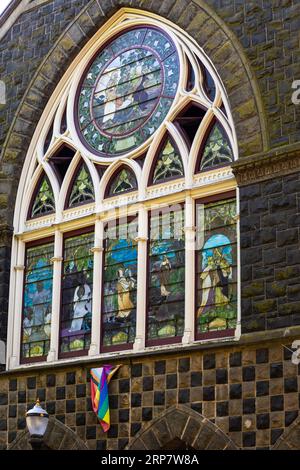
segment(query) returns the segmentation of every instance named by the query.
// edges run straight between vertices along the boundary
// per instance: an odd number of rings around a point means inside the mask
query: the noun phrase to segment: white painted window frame
[[[82,362],[91,358],[115,357],[122,353],[130,355],[147,350],[178,348],[178,344],[145,348],[146,293],[147,263],[148,212],[153,205],[185,202],[185,256],[187,269],[185,275],[186,290],[185,303],[185,326],[182,344],[183,348],[195,343],[195,295],[194,280],[195,252],[194,248],[195,226],[195,199],[237,189],[237,214],[239,214],[238,191],[230,165],[196,174],[195,170],[199,149],[211,120],[215,117],[221,122],[228,136],[236,160],[238,156],[238,149],[232,116],[224,87],[216,70],[202,49],[180,28],[167,20],[148,12],[122,8],[101,28],[80,52],[64,75],[48,102],[33,136],[25,160],[17,194],[14,219],[14,233],[12,246],[7,349],[7,369],[34,367],[41,363],[20,365],[20,352],[25,243],[54,235],[54,257],[53,302],[50,349],[46,362],[51,364],[75,361],[76,358],[58,360],[60,302],[62,250],[63,233],[87,226],[95,226],[94,259],[94,289],[93,294],[91,344],[88,356],[79,358]],[[172,38],[177,48],[180,62],[180,83],[172,106],[164,121],[152,137],[138,149],[130,152],[126,156],[104,159],[92,153],[85,148],[79,138],[75,127],[73,110],[76,91],[81,77],[90,59],[109,38],[131,26],[146,24],[164,28]],[[136,339],[132,350],[119,353],[100,353],[101,323],[101,303],[103,248],[103,226],[105,221],[116,218],[116,208],[119,215],[138,213],[139,220],[138,247],[137,314]],[[171,135],[181,154],[185,173],[185,177],[148,187],[149,174],[160,143],[167,131]],[[90,173],[95,190],[95,202],[64,210],[66,196],[80,159],[85,162]],[[184,107],[193,100],[207,109],[189,152],[184,140],[174,125],[173,120]],[[48,177],[54,193],[56,208],[55,214],[27,220],[28,209],[42,170]],[[131,168],[138,182],[138,190],[116,197],[104,198],[106,187],[113,173],[123,164]],[[60,186],[48,160],[65,143],[75,150],[75,155]],[[203,91],[201,69],[197,64],[197,55],[213,77],[216,87],[216,96],[212,103]],[[239,223],[237,223],[238,277],[238,298],[236,340],[240,338],[240,266]],[[185,57],[189,58],[195,72],[196,82],[194,89],[188,92],[185,88],[187,70]],[[53,136],[48,149],[44,155],[44,142],[52,124]],[[96,163],[109,164],[101,179],[95,167]],[[61,134],[61,121],[65,108],[67,116],[67,131]],[[134,160],[147,150],[143,168]],[[206,340],[213,343],[233,339],[227,338],[220,340]],[[222,102],[225,108],[226,116],[220,108]]]

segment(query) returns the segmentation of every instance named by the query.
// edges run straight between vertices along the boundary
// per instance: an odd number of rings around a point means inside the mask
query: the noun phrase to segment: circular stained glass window
[[[76,120],[81,140],[91,150],[101,156],[111,157],[129,152],[144,143],[155,131],[160,125],[166,116],[171,106],[178,87],[179,75],[179,60],[177,51],[173,42],[167,34],[155,28],[139,27],[123,33],[114,39],[99,52],[87,69],[81,82],[77,96],[76,111]]]

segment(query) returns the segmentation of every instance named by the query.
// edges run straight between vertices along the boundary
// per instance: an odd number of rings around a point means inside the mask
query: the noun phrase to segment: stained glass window
[[[137,219],[124,223],[120,222],[117,226],[115,223],[109,224],[105,227],[105,244],[104,261],[103,284],[102,328],[103,332],[103,349],[108,348],[114,348],[120,345],[127,346],[132,345],[135,339],[136,323],[136,301],[137,279],[137,243],[135,239],[137,235]]]
[[[196,278],[196,330],[198,335],[218,333],[223,330],[231,330],[232,335],[236,326],[237,310],[237,250],[236,227],[236,199],[230,199],[206,204],[197,203],[197,240],[198,244]]]
[[[178,337],[182,336],[184,328],[185,266],[184,216],[184,210],[183,205],[175,208],[165,208],[158,212],[154,211],[151,215],[150,220],[149,259],[148,270],[148,309],[147,307],[148,319],[147,336],[149,345],[153,341],[162,339]]]
[[[64,255],[63,266],[62,289],[61,322],[60,320],[60,353],[71,353],[75,351],[86,351],[90,346],[92,311],[93,271],[93,253],[89,250],[93,247],[94,241],[94,234],[90,232],[69,237],[64,240]]]
[[[30,218],[42,216],[55,211],[55,203],[54,196],[48,177],[44,176],[41,181],[36,194],[33,201],[30,212]]]
[[[169,179],[178,178],[184,176],[184,170],[182,160],[178,150],[169,138],[167,141],[160,153],[155,163],[153,174],[153,183],[157,183],[162,182]]]
[[[84,144],[99,155],[108,156],[113,156],[127,152],[136,148],[146,141],[162,123],[168,112],[176,94],[179,80],[179,58],[174,43],[166,33],[150,27],[138,27],[125,32],[116,38],[102,50],[96,56],[86,72],[80,86],[77,105],[77,115],[80,131],[80,137]]]
[[[133,172],[128,168],[122,168],[112,179],[109,184],[107,194],[108,197],[116,195],[122,193],[132,191],[137,189],[137,183],[136,178]]]
[[[74,181],[73,186],[70,193],[68,206],[71,207],[88,202],[94,200],[94,190],[92,181],[88,170],[83,163],[80,168]]]
[[[43,245],[28,247],[26,251],[25,276],[23,302],[22,339],[21,356],[22,360],[45,357],[48,353],[50,344],[51,322],[52,296],[52,289],[53,267],[50,261],[54,254],[54,243],[45,243]]]
[[[232,151],[227,137],[218,123],[216,123],[211,130],[206,142],[201,160],[200,166],[200,170],[206,170],[214,167],[218,165],[231,163],[233,159]]]

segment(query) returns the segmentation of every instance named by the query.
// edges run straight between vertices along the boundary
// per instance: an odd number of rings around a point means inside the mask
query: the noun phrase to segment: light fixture
[[[41,449],[43,442],[43,438],[46,431],[48,425],[49,417],[48,413],[42,408],[40,404],[39,399],[37,399],[36,403],[33,408],[27,411],[26,416],[26,422],[30,436],[30,442],[33,449]]]

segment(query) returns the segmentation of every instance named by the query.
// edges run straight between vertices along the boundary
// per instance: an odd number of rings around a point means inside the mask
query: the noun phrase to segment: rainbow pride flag
[[[108,389],[108,385],[112,377],[122,365],[113,366],[109,365],[104,365],[103,367],[91,369],[91,398],[93,410],[97,416],[105,433],[109,430],[110,426],[110,417],[109,404]]]

